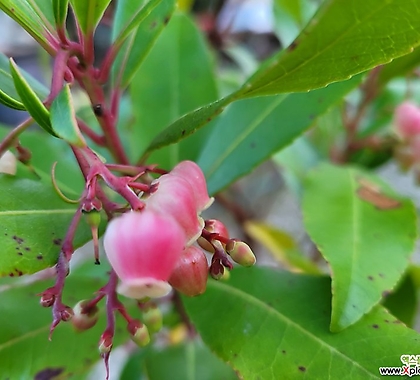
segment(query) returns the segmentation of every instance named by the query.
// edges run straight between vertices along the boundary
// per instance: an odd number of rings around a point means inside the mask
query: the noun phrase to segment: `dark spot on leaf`
[[[254,143],[253,141],[250,145],[251,150],[252,149],[256,147],[255,141]]]
[[[150,29],[152,30],[157,26],[157,22],[155,21],[153,21],[150,25]]]
[[[40,371],[35,375],[34,380],[51,380],[58,376],[59,375],[64,371],[64,368],[47,368]]]
[[[25,249],[24,247],[25,251],[29,251],[32,249],[29,247],[25,247]]]
[[[10,274],[9,272],[9,277],[14,277],[15,275],[12,271]]]
[[[315,115],[314,114],[310,114],[309,116],[309,120],[313,120],[315,117]]]
[[[164,23],[165,25],[168,24],[169,20],[170,20],[170,16],[166,16],[164,19]]]
[[[286,350],[282,350],[282,353],[285,354],[286,354]]]
[[[387,297],[392,293],[388,290],[386,290],[382,292],[382,297],[386,298]]]
[[[389,323],[389,320],[385,319],[384,322]]]
[[[384,276],[385,278],[384,274],[380,273],[379,274],[378,273],[379,277],[383,278]]]
[[[402,324],[402,322],[398,320],[395,320],[391,323],[398,324]]]
[[[298,367],[299,371],[304,372],[306,372],[306,368],[304,366],[300,366]]]
[[[38,255],[35,257],[39,260],[43,260],[43,256],[42,255]]]
[[[4,236],[8,236],[8,234],[6,233],[4,233]]]
[[[238,357],[238,353],[234,353],[233,356],[235,358],[237,358]]]
[[[17,252],[18,255],[21,256],[24,254],[21,252]]]
[[[16,236],[17,235],[13,235],[12,238],[14,240],[19,244],[22,244],[24,241],[25,240],[21,238]]]
[[[60,246],[62,243],[62,239],[60,238],[55,238],[57,239],[53,239],[53,244],[56,245]]]
[[[373,276],[368,276],[368,278],[371,282],[372,281],[374,280]]]
[[[321,104],[325,101],[324,100],[323,98],[319,98],[318,101],[319,104]]]
[[[208,119],[207,117],[207,122],[209,122],[213,119],[210,117]]]
[[[288,51],[292,51],[297,47],[299,43],[297,41],[293,41],[288,47],[287,49]]]
[[[181,133],[182,136],[184,136],[186,132],[186,130],[182,130]]]
[[[352,307],[355,308],[356,308],[356,305],[353,304]]]
[[[379,325],[375,324],[371,326],[374,328],[377,329],[379,328]]]
[[[402,203],[399,201],[383,193],[379,187],[374,183],[369,181],[364,178],[359,178],[358,182],[360,186],[356,192],[357,196],[362,200],[367,202],[373,205],[376,209],[381,210],[386,210],[393,209],[401,207]]]
[[[23,275],[23,272],[17,269],[14,269],[16,273],[16,275],[20,277],[21,276]]]

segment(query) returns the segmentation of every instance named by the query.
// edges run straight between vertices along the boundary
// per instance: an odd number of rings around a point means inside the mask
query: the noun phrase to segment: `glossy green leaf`
[[[17,380],[36,379],[83,379],[87,373],[100,359],[97,347],[100,336],[105,329],[106,319],[104,311],[100,312],[100,318],[97,325],[91,329],[80,333],[75,332],[70,323],[61,323],[55,330],[51,341],[47,340],[51,323],[51,309],[42,308],[39,304],[39,293],[54,284],[51,279],[30,284],[29,286],[14,286],[0,292],[0,306],[2,310],[0,317],[0,355],[2,359],[0,378]],[[92,262],[86,269],[89,274],[78,274],[79,270],[73,271],[67,279],[62,301],[72,307],[80,300],[92,298],[94,294],[107,280],[106,269],[103,265],[95,267]],[[118,327],[114,342],[115,347],[128,339],[123,321]]]
[[[84,139],[80,132],[77,122],[72,98],[70,90],[70,85],[66,84],[51,104],[50,113],[51,125],[56,135],[71,144],[80,147],[86,146]]]
[[[196,380],[213,380],[217,379],[230,380],[237,380],[238,378],[232,369],[218,358],[205,346],[200,342],[194,341],[173,346],[170,346],[163,349],[157,349],[149,351],[144,361],[144,371],[149,380],[175,379]],[[133,377],[138,378],[138,375]]]
[[[219,356],[233,367],[241,378],[252,379],[276,380],[280,379],[291,380],[303,378],[308,379],[380,379],[378,366],[401,366],[400,355],[406,352],[417,352],[420,336],[412,330],[407,328],[380,306],[376,307],[356,324],[340,333],[332,333],[328,330],[331,299],[329,278],[306,275],[299,275],[268,268],[235,268],[231,274],[231,279],[226,282],[209,281],[206,293],[199,297],[183,299],[187,312],[206,344]]]
[[[51,126],[49,112],[37,95],[26,80],[13,60],[14,59],[10,59],[10,69],[17,93],[18,93],[20,98],[26,109],[33,118],[38,124],[42,128],[51,135],[56,136]]]
[[[70,3],[73,9],[79,25],[84,35],[88,35],[93,32],[96,28],[111,0],[91,0],[87,1],[83,0],[70,0]]]
[[[25,107],[22,102],[16,90],[13,79],[10,73],[10,68],[9,59],[5,55],[0,53],[0,103],[12,108],[20,110],[25,110]],[[21,68],[20,71],[26,80],[39,98],[43,99],[47,97],[48,93],[48,89],[37,81],[37,80],[23,70]]]
[[[411,201],[399,197],[391,189],[376,178],[358,169],[350,167],[337,167],[327,164],[322,164],[310,173],[304,185],[303,212],[305,225],[309,235],[330,265],[332,273],[332,291],[333,295],[331,325],[331,331],[339,331],[356,322],[375,305],[379,302],[384,292],[392,290],[408,265],[408,259],[414,248],[417,233],[415,209]]]
[[[52,53],[53,51],[47,39],[48,33],[53,33],[53,29],[50,21],[52,12],[50,11],[51,5],[51,1],[43,0],[0,0],[0,9],[19,24],[48,52]]]
[[[131,81],[138,69],[141,65],[158,37],[171,17],[175,9],[176,0],[167,0],[165,1],[151,2],[149,2],[145,8],[147,7],[148,12],[144,12],[143,16],[141,20],[136,20],[136,30],[132,32],[126,43],[122,47],[120,52],[115,61],[113,68],[113,72],[114,80],[117,80],[120,88],[125,88]],[[119,1],[117,9],[116,20],[121,22],[121,18],[120,13],[126,13],[135,4],[131,1]],[[129,12],[127,16],[132,16],[134,12]],[[153,9],[148,9],[154,4]]]
[[[356,74],[370,69],[380,64],[387,63],[393,59],[409,53],[414,47],[420,44],[420,26],[418,22],[420,15],[420,3],[416,0],[406,0],[403,5],[400,0],[379,1],[375,0],[326,0],[309,24],[286,50],[280,52],[267,62],[250,78],[241,91],[241,97],[269,95],[285,92],[305,91],[325,86],[331,83],[344,80]]]
[[[212,59],[204,38],[190,18],[184,14],[178,14],[174,15],[138,71],[130,87],[134,115],[138,123],[134,127],[130,138],[133,150],[137,155],[146,149],[151,140],[167,125],[186,113],[217,98],[217,93],[213,70]],[[205,131],[185,141],[182,145],[172,147],[168,150],[161,152],[159,157],[153,157],[153,162],[163,163],[171,166],[183,159],[196,157],[207,133]],[[162,156],[169,157],[168,161],[162,162]],[[157,80],[164,72],[165,74],[164,80]]]
[[[58,26],[62,26],[65,25],[68,9],[69,0],[52,0],[52,4],[54,15],[55,21]]]
[[[32,180],[24,178],[18,178],[6,175],[0,175],[0,186],[2,197],[2,201],[0,205],[0,244],[2,248],[2,253],[0,257],[0,276],[19,276],[25,274],[34,273],[42,269],[55,265],[61,248],[62,243],[74,214],[77,206],[73,204],[67,204],[57,195],[51,184],[38,180]],[[91,232],[86,223],[82,220],[74,241],[74,246],[79,247],[91,239]]]
[[[360,83],[361,77],[357,77],[351,80],[339,83],[312,92],[242,100],[232,104],[217,121],[213,131],[201,153],[198,162],[206,176],[210,193],[214,194],[235,180],[249,172],[254,167],[291,142],[312,125],[316,117],[323,113],[335,102]]]

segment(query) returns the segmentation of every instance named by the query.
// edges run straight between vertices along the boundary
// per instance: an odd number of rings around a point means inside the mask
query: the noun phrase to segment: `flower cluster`
[[[130,211],[114,219],[109,223],[104,239],[104,246],[108,259],[119,278],[118,292],[130,298],[141,299],[148,297],[160,297],[169,293],[172,287],[189,296],[199,295],[205,291],[209,269],[206,255],[198,246],[213,254],[210,266],[210,274],[217,279],[223,275],[225,268],[231,269],[232,265],[228,257],[242,265],[248,266],[254,264],[255,258],[249,246],[238,240],[230,239],[226,228],[220,221],[214,220],[204,221],[201,216],[201,212],[210,206],[213,201],[208,195],[205,177],[198,165],[190,161],[183,161],[169,173],[161,176],[152,183],[153,192],[142,196],[145,206],[141,211]]]
[[[394,125],[399,141],[395,149],[395,157],[403,169],[413,168],[417,179],[420,180],[420,109],[414,104],[408,101],[401,104],[396,108],[394,116]]]

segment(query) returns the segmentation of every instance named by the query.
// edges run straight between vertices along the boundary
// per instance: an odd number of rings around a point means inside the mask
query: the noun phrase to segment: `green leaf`
[[[16,90],[20,97],[22,102],[29,113],[33,118],[45,131],[54,136],[57,137],[51,126],[49,112],[37,95],[23,76],[15,62],[10,58],[10,67],[12,76],[15,86]]]
[[[70,0],[73,9],[77,20],[82,32],[86,36],[94,32],[96,28],[111,0],[91,0],[87,1],[83,0]]]
[[[288,48],[274,56],[253,75],[241,90],[241,97],[269,95],[287,92],[305,91],[325,86],[331,83],[343,80],[408,53],[420,43],[420,26],[418,22],[420,15],[420,3],[416,0],[408,0],[402,5],[400,0],[379,1],[375,0],[327,0],[322,6],[308,25]]]
[[[203,36],[189,17],[184,14],[179,13],[174,15],[140,68],[133,80],[130,89],[134,115],[137,121],[130,136],[133,151],[138,153],[144,151],[152,139],[167,125],[186,113],[217,98],[217,92],[211,56]],[[185,143],[172,149],[161,152],[159,157],[169,156],[169,160],[165,162],[165,166],[176,164],[179,160],[195,158],[207,134],[205,131],[185,141]],[[162,163],[162,159],[154,157],[152,161]],[[165,56],[169,59],[161,59]],[[162,73],[166,74],[162,78]]]
[[[357,323],[340,333],[331,333],[328,328],[331,308],[330,278],[294,274],[273,269],[272,268],[235,268],[231,274],[231,279],[226,282],[209,281],[206,293],[201,296],[193,298],[183,298],[186,311],[205,342],[216,354],[233,367],[241,378],[270,380],[287,379],[380,379],[378,366],[401,366],[400,356],[404,353],[417,352],[420,339],[419,333],[407,328],[381,307],[377,306]]]
[[[192,380],[213,380],[217,379],[232,380],[237,380],[238,378],[232,369],[213,354],[208,348],[198,341],[193,341],[174,346],[170,346],[160,350],[156,349],[149,351],[144,363],[145,371],[149,380],[175,379]],[[138,374],[134,376],[131,378],[138,378]]]
[[[37,295],[53,284],[52,280],[44,280],[27,286],[11,287],[0,292],[0,304],[2,311],[0,318],[0,355],[2,359],[1,370],[1,379],[25,380],[30,379],[83,379],[87,373],[100,359],[97,346],[101,333],[105,330],[106,318],[103,309],[97,325],[90,329],[81,333],[75,332],[70,323],[61,323],[55,330],[51,341],[47,340],[51,323],[51,309],[42,308],[39,304],[39,299]],[[73,307],[79,300],[93,298],[95,291],[106,282],[106,267],[90,264],[88,268],[89,274],[79,274],[79,269],[72,271],[67,279],[63,295],[63,302]],[[129,338],[125,330],[124,322],[117,321],[117,332],[114,339],[114,348]],[[62,376],[56,377],[51,377],[54,372]]]
[[[10,67],[9,60],[4,54],[0,53],[0,102],[8,107],[20,110],[25,110],[25,107],[22,102],[15,88],[14,82],[12,77],[10,73]],[[20,68],[22,74],[31,87],[35,92],[39,98],[43,99],[48,96],[48,89],[40,83],[34,78],[26,72]]]
[[[2,197],[2,201],[0,205],[0,244],[2,248],[2,253],[0,257],[0,276],[18,276],[33,273],[45,268],[55,265],[59,254],[64,237],[76,210],[76,205],[64,203],[56,193],[51,184],[41,181],[0,175],[0,186]],[[91,239],[90,227],[82,220],[74,240],[75,248],[79,247]]]
[[[416,218],[414,206],[411,201],[400,198],[387,186],[373,176],[369,176],[361,170],[350,167],[336,167],[326,164],[322,164],[310,173],[304,185],[303,212],[305,225],[308,233],[330,265],[332,272],[332,290],[333,296],[331,326],[331,331],[339,331],[353,324],[379,302],[383,293],[392,289],[407,268],[409,255],[413,252],[416,235]]]
[[[128,85],[146,57],[156,40],[168,22],[175,9],[176,1],[172,0],[160,1],[156,6],[156,1],[149,2],[142,10],[142,18],[135,23],[136,29],[131,35],[127,42],[122,47],[113,65],[113,79],[119,81],[119,87],[124,88]],[[125,0],[117,2],[116,24],[121,24],[127,17],[131,17],[136,11],[128,12],[136,4],[131,1]],[[116,25],[113,30],[118,30]]]
[[[61,27],[65,25],[65,23],[68,11],[68,6],[69,0],[52,0],[53,11],[56,24]]]
[[[0,0],[0,9],[19,24],[47,51],[51,54],[54,52],[50,45],[47,38],[48,33],[52,33],[54,30],[49,22],[51,19],[48,10],[51,6],[50,1],[40,0]]]
[[[323,113],[335,102],[360,83],[361,76],[351,80],[335,84],[312,92],[242,100],[232,104],[217,121],[212,133],[202,151],[198,161],[207,178],[209,192],[213,194],[221,190],[235,180],[249,172],[257,165],[291,142],[312,125],[316,117]]]
[[[71,144],[76,146],[83,147],[87,145],[79,130],[77,122],[73,103],[70,90],[70,85],[66,84],[55,99],[51,105],[50,112],[51,125],[56,135]]]

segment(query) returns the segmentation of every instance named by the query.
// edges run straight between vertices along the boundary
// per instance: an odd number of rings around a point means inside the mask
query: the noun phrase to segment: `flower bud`
[[[54,303],[56,298],[55,294],[47,291],[41,294],[40,305],[43,307],[51,307]]]
[[[205,228],[208,232],[213,233],[215,233],[222,237],[226,239],[229,239],[229,233],[226,227],[221,221],[214,219],[210,219],[205,221]]]
[[[232,239],[226,246],[226,251],[231,257],[235,262],[243,266],[251,266],[255,264],[256,260],[255,256],[250,247],[245,243],[241,241]]]
[[[72,308],[68,306],[64,306],[66,307],[62,310],[61,311],[61,319],[63,322],[67,322],[71,320],[73,318],[74,314],[74,312]]]
[[[224,275],[225,269],[220,260],[213,260],[211,264],[209,270],[210,275],[216,280],[220,280]]]
[[[146,345],[150,342],[150,336],[147,327],[138,320],[133,320],[127,325],[127,329],[130,333],[130,337],[138,346],[142,347]]]
[[[183,252],[181,257],[178,261],[174,270],[171,275],[169,282],[175,289],[188,296],[196,296],[205,292],[208,274],[208,263],[205,254],[198,248],[194,246],[190,246]]]
[[[98,347],[101,356],[105,356],[111,352],[113,344],[113,336],[107,331],[105,331],[102,335],[99,342]]]
[[[394,123],[396,131],[401,138],[405,140],[408,140],[413,137],[420,134],[420,109],[414,104],[410,102],[404,102],[395,109],[394,119]]]
[[[15,156],[12,152],[6,150],[0,158],[0,173],[10,174],[11,175],[15,175],[17,170],[17,160]]]
[[[93,211],[85,212],[84,214],[87,222],[89,226],[93,227],[97,227],[100,225],[101,219],[101,215],[99,211],[95,209],[91,210]]]
[[[71,321],[74,328],[78,331],[83,331],[89,329],[94,326],[97,322],[99,317],[99,310],[97,305],[89,306],[89,300],[82,300],[77,303],[73,309],[74,315]]]
[[[159,308],[154,304],[148,304],[147,306],[143,307],[142,308],[142,319],[144,323],[147,327],[150,332],[153,333],[157,332],[162,328],[163,322],[163,317],[161,312]]]
[[[172,175],[178,176],[188,181],[192,188],[194,192],[195,203],[197,212],[200,213],[204,210],[208,208],[213,203],[214,199],[209,197],[207,187],[206,180],[204,175],[201,169],[197,164],[192,161],[183,161],[176,165],[170,173]]]
[[[183,250],[185,241],[185,234],[179,225],[172,217],[168,217],[152,210],[130,212],[112,220],[109,224],[104,237],[104,247],[109,261],[121,281],[117,289],[119,293],[131,298],[142,299],[146,297],[160,297],[168,294],[171,288],[167,282]]]

